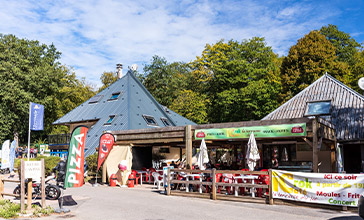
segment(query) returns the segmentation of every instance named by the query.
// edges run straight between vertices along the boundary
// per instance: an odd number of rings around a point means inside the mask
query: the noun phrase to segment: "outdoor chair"
[[[258,184],[269,185],[269,175],[259,175],[258,180]],[[263,188],[258,188],[258,196],[261,197],[262,197],[262,194]],[[268,189],[264,189],[266,194],[267,193],[270,191]],[[260,171],[268,171],[268,169],[263,169]]]
[[[140,181],[148,182],[151,175],[152,174],[148,172],[147,168],[143,167],[141,170],[146,172],[144,176],[143,175],[144,181],[143,179]]]
[[[218,173],[214,176],[216,176],[216,182],[221,182],[222,177],[222,173]],[[206,193],[211,192],[212,190],[212,185],[211,188],[206,185]],[[212,182],[213,177],[212,179],[212,177],[208,177],[207,180],[207,182]],[[219,186],[218,188],[219,194],[221,189],[223,187]]]
[[[224,174],[222,177],[223,181],[221,182],[228,183],[233,183],[233,174]],[[231,194],[232,188],[231,186],[226,186],[225,188],[227,192],[227,194]]]
[[[157,172],[153,172],[152,175],[154,179],[154,185],[156,185],[157,183],[158,189],[159,191],[160,189],[160,185],[164,186],[163,185],[163,179],[162,175],[161,175]]]
[[[148,177],[152,180],[150,181],[154,181],[154,179],[152,175],[152,173],[156,172],[155,168],[152,167],[150,168],[149,169]]]
[[[134,173],[135,179],[135,185],[137,185],[138,183],[139,180],[139,185],[140,184],[142,180],[141,181],[141,176],[136,170],[132,170],[133,175]]]

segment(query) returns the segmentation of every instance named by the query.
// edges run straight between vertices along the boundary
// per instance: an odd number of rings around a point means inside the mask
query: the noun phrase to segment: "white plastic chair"
[[[160,186],[162,185],[163,187],[163,180],[162,175],[161,175],[157,172],[153,172],[152,175],[154,179],[154,185],[158,184],[157,187],[158,185],[158,190],[160,190]],[[159,178],[162,178],[160,181]]]

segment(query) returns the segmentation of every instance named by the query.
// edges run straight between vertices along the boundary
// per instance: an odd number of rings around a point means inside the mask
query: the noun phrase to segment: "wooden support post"
[[[180,159],[179,157],[180,161],[182,161],[183,154],[182,147],[180,147]]]
[[[169,196],[171,193],[171,174],[170,167],[168,167],[167,170],[167,195]]]
[[[106,179],[107,173],[106,165],[105,160],[102,167],[102,183],[104,183],[105,185],[106,181],[107,177]]]
[[[41,159],[41,202],[42,208],[46,208],[45,195],[45,168],[44,159]]]
[[[191,125],[187,125],[185,129],[185,138],[186,156],[186,168],[188,169],[192,169],[192,134]]]
[[[268,170],[269,174],[269,204],[272,205],[274,204],[273,195],[273,185],[272,187],[273,180],[272,169],[270,169]]]
[[[3,195],[2,195],[4,191],[4,186],[3,177],[0,177],[0,199],[3,199]]]
[[[212,170],[212,175],[211,173],[212,177],[212,187],[211,185],[212,189],[212,199],[215,200],[216,200],[216,170],[214,167]]]
[[[333,173],[337,172],[336,167],[336,150],[335,143],[332,143],[330,147],[331,153],[331,173]]]
[[[20,174],[20,184],[21,188],[20,193],[20,197],[21,211],[24,211],[25,209],[25,186],[24,169],[24,160],[22,159],[21,158]]]
[[[316,116],[315,118],[312,122],[313,136],[313,161],[312,159],[313,165],[313,172],[318,172],[318,124]]]
[[[27,190],[27,210],[31,210],[32,198],[32,179],[30,178],[28,179]]]

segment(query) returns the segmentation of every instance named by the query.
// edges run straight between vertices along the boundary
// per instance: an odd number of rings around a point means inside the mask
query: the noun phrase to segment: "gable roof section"
[[[316,81],[285,103],[262,119],[263,120],[268,120],[283,119],[304,117],[307,102],[312,101],[327,100],[331,100],[331,109],[332,111],[330,116],[326,116],[325,119],[335,126],[338,141],[357,140],[364,140],[364,97],[341,82],[326,73]]]
[[[74,109],[53,123],[56,125],[77,123],[87,121],[98,121],[89,129],[86,140],[86,149],[85,157],[96,152],[96,148],[99,144],[99,138],[104,131],[112,131],[138,129],[161,127],[166,127],[162,120],[167,120],[171,126],[195,125],[195,123],[183,117],[159,104],[154,98],[134,75],[130,70],[123,77],[119,79],[107,88]],[[152,126],[147,124],[143,116],[152,116],[155,120],[158,126]],[[114,95],[112,94],[120,93],[117,99],[113,100],[109,99]],[[110,124],[104,125],[109,120],[110,116],[115,116]]]

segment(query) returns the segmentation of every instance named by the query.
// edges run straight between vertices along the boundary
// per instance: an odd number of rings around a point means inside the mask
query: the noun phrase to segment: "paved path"
[[[102,186],[96,187],[87,184],[80,188],[67,189],[64,195],[72,195],[78,205],[70,207],[71,213],[40,218],[43,219],[75,219],[89,220],[108,219],[143,219],[148,220],[179,219],[218,220],[241,219],[262,219],[266,220],[297,219],[325,219],[340,220],[349,219],[360,220],[356,213],[322,209],[276,205],[259,204],[213,200],[174,196],[166,196],[161,194],[149,185],[138,186],[134,188],[126,188]],[[55,208],[59,207],[56,201],[47,201],[47,204]]]

